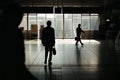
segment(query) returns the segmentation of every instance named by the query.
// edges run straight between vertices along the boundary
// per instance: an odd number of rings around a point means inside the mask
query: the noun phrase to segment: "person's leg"
[[[45,59],[44,64],[47,64],[47,60],[48,54],[48,48],[49,47],[45,46]]]
[[[49,64],[52,64],[51,60],[52,62],[52,53],[53,55],[52,51],[52,47],[50,47],[50,51],[49,58]]]
[[[82,40],[81,42],[81,37],[80,40],[81,45],[83,45]]]
[[[78,46],[78,40],[76,40],[76,44],[74,45]]]
[[[80,41],[80,37],[77,37],[76,44],[77,47],[78,45],[78,41]]]

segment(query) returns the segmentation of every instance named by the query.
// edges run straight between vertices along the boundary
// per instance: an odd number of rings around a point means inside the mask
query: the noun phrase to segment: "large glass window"
[[[74,33],[73,37],[73,39],[75,35],[76,37],[76,29],[78,26],[78,24],[81,24],[81,14],[73,14],[73,35]]]
[[[89,14],[82,14],[82,19],[81,28],[84,30],[90,30],[90,18]]]
[[[37,18],[36,13],[30,13],[28,17],[28,27],[29,25],[28,29],[31,30],[31,25],[33,24],[37,24]]]
[[[45,18],[46,22],[49,20],[53,23],[50,25],[54,28],[55,27],[54,24],[54,14],[46,14],[46,20]],[[45,24],[46,26],[46,23]]]
[[[42,26],[46,27],[46,24],[47,20],[51,20],[52,21],[52,25],[51,25],[55,30],[55,37],[58,38],[74,38],[76,35],[76,28],[78,25],[79,24],[83,25],[81,27],[81,28],[86,31],[91,31],[98,30],[99,28],[99,20],[100,22],[98,14],[46,14],[32,13],[28,13],[28,15],[26,14],[24,14],[23,19],[20,25],[18,26],[23,27],[24,27],[24,30],[31,30],[31,24],[37,24],[38,32],[38,39],[39,37],[39,31],[41,27]],[[28,17],[28,22],[27,20]]]
[[[63,15],[61,14],[55,14],[55,34],[56,38],[63,38]]]
[[[73,33],[72,24],[73,26],[72,21],[72,14],[64,14],[65,18],[63,19],[65,20],[64,25],[64,38],[72,38],[73,37]]]
[[[90,21],[90,30],[98,30],[99,28],[99,19],[98,14],[91,14],[90,19],[91,23]]]
[[[46,21],[45,23],[45,14],[37,14],[37,24],[41,25],[45,25]]]
[[[41,28],[45,27],[45,22],[46,24],[45,19],[45,14],[37,14],[37,19],[38,31],[38,38],[40,38],[40,33],[41,35],[40,30]]]

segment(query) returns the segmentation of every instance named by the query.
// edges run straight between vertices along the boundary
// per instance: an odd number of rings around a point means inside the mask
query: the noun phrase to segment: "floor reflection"
[[[27,51],[26,52],[28,56],[27,55],[27,60],[29,60],[30,67],[29,69],[35,76],[39,78],[39,80],[119,80],[120,66],[120,54],[116,53],[116,51],[111,41],[102,41],[98,42],[93,40],[89,41],[83,40],[84,44],[82,47],[81,45],[75,46],[75,41],[71,39],[67,40],[69,39],[65,40],[61,39],[62,40],[56,40],[57,42],[56,47],[57,51],[57,55],[54,56],[52,62],[54,64],[50,65],[44,65],[44,48],[39,43],[31,44],[26,44]],[[35,46],[35,44],[38,45],[40,46]],[[69,43],[66,43],[67,42]]]
[[[52,70],[52,65],[44,65],[45,76],[45,80],[56,80],[55,76]]]
[[[76,61],[78,66],[80,66],[81,62],[81,49],[84,47],[82,46],[78,47],[77,45],[76,47]]]

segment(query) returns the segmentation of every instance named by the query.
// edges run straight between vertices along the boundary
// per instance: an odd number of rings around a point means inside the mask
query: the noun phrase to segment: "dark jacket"
[[[81,33],[81,32],[85,32],[79,27],[76,28],[76,33],[77,37],[80,37]]]
[[[49,46],[47,47],[51,46],[54,46],[55,44],[55,35],[54,28],[48,26],[44,28],[43,27],[42,36],[42,42],[43,46]]]

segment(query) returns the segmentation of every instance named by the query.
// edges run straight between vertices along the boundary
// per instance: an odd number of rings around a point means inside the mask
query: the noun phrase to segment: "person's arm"
[[[55,30],[53,28],[53,35],[54,43],[53,41],[55,47]]]
[[[86,32],[81,29],[81,30],[84,34]]]

